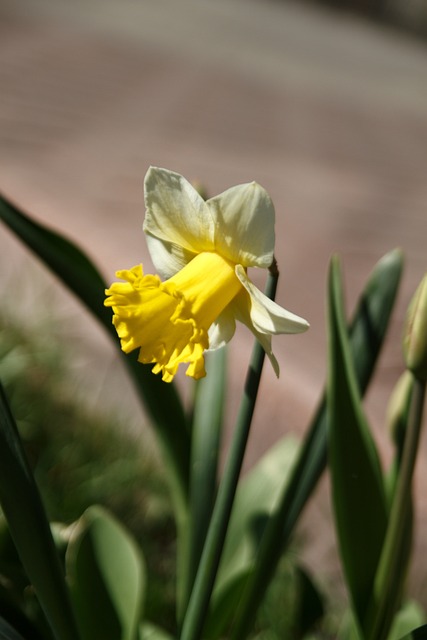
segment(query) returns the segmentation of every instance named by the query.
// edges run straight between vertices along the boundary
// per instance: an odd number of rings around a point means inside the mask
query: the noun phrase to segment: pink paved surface
[[[374,263],[387,251],[399,245],[406,253],[405,277],[390,335],[367,406],[386,460],[391,452],[382,424],[388,395],[401,370],[400,333],[405,306],[426,268],[427,212],[427,48],[404,37],[289,3],[233,2],[131,3],[90,3],[14,2],[0,1],[0,185],[5,194],[39,218],[81,243],[111,281],[115,270],[139,263],[150,264],[141,230],[143,211],[142,181],[149,164],[167,167],[205,184],[212,195],[240,182],[257,180],[270,192],[277,210],[277,257],[282,274],[277,299],[283,305],[311,321],[311,332],[297,337],[278,337],[274,343],[282,373],[278,382],[267,365],[251,438],[248,465],[285,432],[303,432],[323,384],[325,350],[325,284],[330,253],[339,252],[344,262],[349,310]],[[7,232],[0,228],[1,289],[7,301],[25,296],[26,303],[54,309],[58,299],[62,310],[56,312],[77,342],[76,389],[90,388],[94,404],[119,403],[122,397],[133,411],[134,399],[107,343],[95,326],[22,251]],[[249,356],[251,338],[243,328],[231,346],[230,425],[235,411],[235,399],[241,387],[240,374]],[[419,553],[426,551],[427,505],[423,489],[426,480],[424,439],[422,459],[418,469]],[[335,553],[333,538],[314,536],[308,551],[309,560],[324,566]],[[324,492],[311,509],[312,518],[330,518]],[[35,282],[33,298],[23,269],[31,269]],[[413,581],[418,592],[423,588],[423,575]],[[311,521],[306,517],[305,528],[310,533]]]

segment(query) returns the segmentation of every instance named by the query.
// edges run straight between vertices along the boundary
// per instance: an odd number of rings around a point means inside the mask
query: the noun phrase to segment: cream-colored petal
[[[174,275],[179,271],[194,258],[196,254],[188,251],[179,245],[161,240],[147,233],[146,240],[149,252],[153,263],[162,280],[166,280]]]
[[[215,249],[225,257],[236,263],[241,264],[245,267],[251,266],[266,267],[270,266],[273,260],[273,255],[275,238],[274,231],[275,214],[273,204],[267,192],[258,184],[254,182],[233,187],[210,199],[206,203],[212,212],[215,223]]]
[[[209,339],[209,350],[215,350],[224,346],[230,341],[234,334],[236,326],[234,314],[231,308],[227,307],[218,317],[209,329],[208,333]]]
[[[214,250],[214,224],[212,215],[206,203],[188,181],[182,175],[160,168],[150,167],[145,177],[144,188],[146,211],[144,223],[144,231],[166,242],[175,244],[190,252],[197,253]]]
[[[247,326],[261,345],[269,359],[276,375],[279,378],[280,370],[278,362],[272,350],[272,335],[259,332],[254,326],[251,317],[251,299],[246,290],[243,290],[232,302],[230,306],[237,320],[238,320]]]
[[[244,268],[240,265],[236,265],[235,272],[240,281],[250,296],[250,317],[253,325],[256,330],[263,334],[291,334],[305,332],[309,327],[309,323],[304,319],[284,309],[264,295],[249,279]]]

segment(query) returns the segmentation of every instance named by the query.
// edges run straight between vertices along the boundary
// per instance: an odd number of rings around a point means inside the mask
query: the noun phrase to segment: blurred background
[[[426,267],[427,213],[427,0],[331,0],[325,3],[257,0],[0,0],[0,187],[3,193],[26,211],[81,244],[111,282],[116,270],[143,262],[147,272],[152,268],[142,233],[144,174],[150,165],[164,166],[204,185],[212,196],[235,184],[255,180],[267,188],[276,206],[277,259],[281,273],[277,301],[311,322],[310,332],[300,336],[275,338],[274,345],[282,371],[279,382],[266,364],[247,460],[248,467],[283,434],[303,434],[324,383],[326,346],[325,323],[325,286],[330,255],[339,252],[344,265],[349,313],[374,263],[387,251],[400,246],[407,256],[404,280],[389,337],[366,406],[387,463],[390,457],[389,437],[384,424],[388,396],[402,370],[401,329],[406,306]],[[3,324],[30,328],[53,349],[65,352],[67,394],[86,403],[92,411],[115,411],[135,434],[145,422],[111,345],[94,323],[4,228],[0,228],[0,287]],[[334,584],[338,569],[325,479],[301,525],[305,556],[313,569]],[[230,378],[227,423],[231,428],[252,342],[250,334],[242,328],[230,346]],[[426,437],[417,474],[417,553],[427,553]],[[413,569],[410,589],[427,604],[426,577]],[[149,430],[144,432],[143,448],[153,448]]]

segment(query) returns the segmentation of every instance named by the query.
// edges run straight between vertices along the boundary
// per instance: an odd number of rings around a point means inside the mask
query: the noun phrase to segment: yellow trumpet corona
[[[115,311],[113,320],[124,351],[128,353],[140,347],[139,361],[143,363],[156,363],[153,372],[162,374],[163,381],[170,382],[176,373],[180,363],[189,363],[187,375],[197,379],[205,375],[203,352],[209,348],[208,330],[210,326],[243,287],[235,273],[234,265],[216,253],[204,252],[198,255],[176,274],[162,284],[158,276],[144,275],[141,264],[129,270],[119,271],[116,275],[127,282],[113,284],[106,292],[108,297],[105,303]]]

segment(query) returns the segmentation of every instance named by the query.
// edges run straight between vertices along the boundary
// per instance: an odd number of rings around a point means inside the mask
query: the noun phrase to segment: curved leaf
[[[58,640],[76,640],[78,636],[62,569],[42,502],[26,458],[16,426],[1,384],[0,385],[0,501],[10,532],[24,568],[35,590],[42,608]]]
[[[89,258],[76,246],[61,235],[34,221],[0,194],[0,218],[51,270],[86,306],[104,327],[112,338],[115,344],[119,349],[119,341],[112,325],[111,310],[104,306],[105,293],[105,282]],[[148,410],[167,457],[166,467],[172,476],[171,484],[174,494],[176,508],[181,512],[178,517],[184,517],[183,512],[187,501],[190,443],[187,423],[182,405],[173,385],[163,383],[161,379],[151,373],[151,367],[137,362],[135,354],[125,355],[121,353],[135,383],[139,395]]]
[[[254,561],[262,531],[257,525],[263,520],[264,525],[269,515],[274,511],[279,497],[288,481],[299,450],[299,444],[296,438],[288,436],[276,443],[246,475],[242,480],[239,486],[234,504],[219,572],[215,593],[220,591],[223,585],[237,574],[251,566]]]
[[[427,625],[423,625],[423,626],[417,628],[412,631],[400,639],[401,640],[427,640]]]
[[[70,582],[71,593],[78,622],[83,640],[91,640],[98,637],[104,640],[135,640],[142,610],[145,586],[145,566],[135,542],[119,523],[105,510],[99,507],[91,507],[84,514],[80,520],[69,546],[66,557],[67,575]]]
[[[408,601],[402,607],[395,617],[390,633],[387,638],[387,640],[403,640],[402,636],[407,633],[408,635],[404,637],[412,640],[417,637],[411,634],[415,633],[412,630],[421,626],[425,621],[425,615],[419,604],[414,601]],[[424,628],[425,637],[427,640],[427,624]]]
[[[170,634],[156,626],[149,623],[144,623],[140,625],[138,635],[138,640],[174,640]]]

